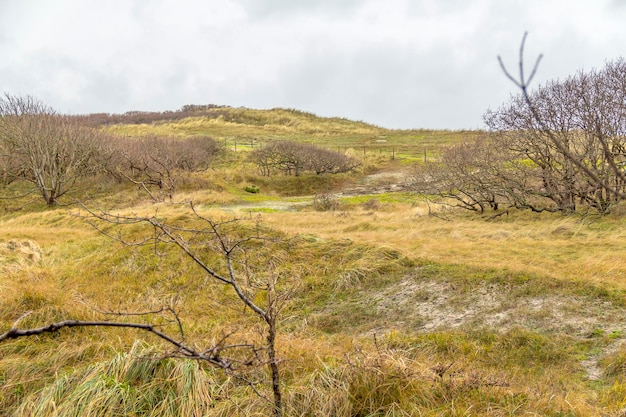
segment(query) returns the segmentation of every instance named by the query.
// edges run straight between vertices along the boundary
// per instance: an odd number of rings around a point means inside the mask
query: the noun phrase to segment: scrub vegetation
[[[502,203],[497,208],[481,197],[472,210],[456,210],[459,187],[416,193],[416,172],[428,169],[432,179],[448,159],[485,141],[486,132],[389,130],[358,122],[283,109],[257,110],[210,105],[187,106],[176,112],[81,116],[65,119],[95,133],[109,147],[93,155],[101,169],[76,178],[68,191],[51,199],[31,198],[32,179],[18,176],[3,182],[0,225],[0,416],[249,416],[260,415],[311,416],[626,416],[626,209],[618,193],[611,194],[606,205],[562,209],[554,200],[540,203],[555,210],[528,210],[528,206]],[[257,155],[267,147],[311,152],[349,169],[316,169],[259,171]],[[69,321],[103,325],[49,328],[26,338],[17,332]],[[516,159],[536,175],[537,162],[528,156]],[[510,163],[498,164],[501,169],[515,169]]]

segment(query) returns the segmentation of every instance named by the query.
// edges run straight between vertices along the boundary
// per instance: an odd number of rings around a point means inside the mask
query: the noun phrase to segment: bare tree
[[[530,75],[526,77],[523,61],[525,35],[520,49],[519,78],[512,77],[499,59],[505,74],[520,88],[521,93],[496,110],[488,110],[483,119],[492,133],[488,136],[444,149],[438,162],[420,167],[411,180],[412,189],[437,197],[436,201],[482,212],[487,208],[496,209],[503,206],[529,209],[537,212],[546,211],[573,212],[579,210],[592,210],[598,213],[606,213],[612,205],[626,197],[626,63],[623,59],[607,63],[603,69],[578,73],[563,80],[548,82],[529,92],[528,86],[537,71],[541,56],[535,63]]]
[[[320,148],[313,145],[302,144],[303,147],[302,152],[306,168],[318,175],[320,174],[327,173],[333,174],[353,171],[360,165],[358,161],[341,153]]]
[[[245,376],[245,370],[263,366],[267,367],[271,388],[272,415],[280,417],[283,413],[281,379],[278,354],[276,348],[279,315],[287,302],[295,281],[289,279],[291,272],[285,259],[288,255],[290,242],[273,236],[254,219],[245,220],[239,219],[217,221],[204,217],[191,203],[189,207],[193,218],[170,220],[156,216],[123,216],[89,209],[78,216],[83,217],[100,232],[128,246],[141,246],[150,245],[159,254],[171,247],[175,248],[200,269],[202,281],[230,287],[234,299],[260,320],[264,328],[264,341],[260,344],[245,342],[229,343],[230,337],[223,337],[215,345],[202,349],[196,348],[185,340],[182,323],[172,307],[164,310],[174,317],[178,335],[166,332],[159,326],[149,323],[105,321],[87,321],[69,320],[28,329],[18,329],[17,325],[0,336],[0,342],[9,339],[59,331],[64,328],[94,326],[136,328],[153,334],[176,348],[170,355],[201,360],[228,372],[235,372],[237,377],[249,383],[259,395],[266,396],[257,388],[258,383]],[[133,230],[125,235],[126,226],[131,226]],[[133,239],[129,235],[142,237]]]
[[[99,149],[98,133],[93,129],[79,125],[77,120],[57,113],[52,109],[32,97],[19,97],[6,94],[0,100],[0,176],[5,185],[18,181],[30,182],[49,206],[56,204],[59,198],[71,191],[78,180],[94,173],[98,168],[93,160]]]
[[[529,86],[536,73],[542,56],[536,60],[530,75],[526,75],[524,63],[524,47],[527,34],[524,34],[519,51],[519,74],[516,78],[506,68],[501,58],[497,57],[504,73],[521,90],[521,96],[512,99],[511,104],[485,116],[489,127],[505,135],[515,134],[518,138],[519,149],[542,170],[546,188],[555,190],[560,199],[559,205],[573,210],[578,202],[588,204],[602,212],[606,211],[611,203],[626,198],[626,176],[624,169],[626,162],[626,62],[622,59],[609,63],[600,71],[581,72],[563,82],[551,82],[534,92],[529,91]]]
[[[497,161],[501,160],[502,156],[491,146],[488,138],[484,137],[476,140],[464,142],[458,145],[444,148],[438,160],[421,165],[416,165],[413,173],[408,178],[408,188],[427,197],[433,202],[449,205],[483,213],[486,208],[497,209],[500,202],[497,198],[501,180],[498,175],[499,166]]]

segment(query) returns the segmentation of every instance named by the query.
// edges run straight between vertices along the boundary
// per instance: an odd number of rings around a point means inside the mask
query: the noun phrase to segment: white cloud
[[[292,107],[324,115],[348,117],[389,127],[473,128],[481,126],[481,113],[505,100],[514,89],[500,71],[495,57],[500,53],[510,66],[516,66],[518,44],[525,29],[530,32],[527,47],[529,61],[542,51],[545,55],[537,80],[564,77],[582,67],[601,66],[605,60],[617,58],[624,49],[626,8],[612,0],[589,1],[485,0],[435,2],[424,0],[328,0],[306,1],[280,0],[75,0],[3,0],[0,5],[0,91],[35,95],[61,111],[83,112],[175,109],[186,103],[213,103],[254,107]]]

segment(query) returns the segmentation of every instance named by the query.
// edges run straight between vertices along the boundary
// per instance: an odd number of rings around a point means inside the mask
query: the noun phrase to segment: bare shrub
[[[436,198],[440,202],[465,209],[482,212],[487,208],[497,209],[499,204],[498,194],[502,192],[504,180],[502,174],[506,156],[492,146],[487,137],[483,137],[478,140],[465,142],[458,145],[449,147],[444,149],[438,161],[416,166],[414,172],[408,179],[408,188],[421,194]]]
[[[314,196],[313,206],[316,211],[334,211],[336,210],[341,206],[336,196],[331,193],[321,193]]]
[[[375,198],[370,198],[370,199],[363,203],[362,206],[365,210],[372,210],[372,211],[380,209],[381,205],[381,201]]]
[[[508,71],[499,57],[499,62],[506,76],[520,89],[521,93],[497,110],[487,112],[485,120],[490,129],[496,132],[525,158],[536,166],[540,175],[542,191],[563,211],[591,208],[605,214],[613,203],[626,198],[626,177],[624,170],[626,158],[626,63],[622,58],[608,63],[600,70],[582,71],[562,81],[549,82],[530,92],[528,87],[537,70],[541,56],[536,61],[529,76],[525,75],[524,57],[525,33],[520,47],[519,78],[514,77]]]
[[[603,214],[609,212],[610,207],[626,197],[626,178],[624,174],[626,157],[626,62],[619,60],[607,64],[604,69],[578,73],[564,80],[554,81],[539,86],[535,91],[512,97],[509,102],[497,109],[488,111],[483,117],[492,134],[444,149],[439,161],[418,167],[410,180],[411,188],[440,202],[480,212],[490,209],[497,210],[500,206],[527,209],[538,212],[547,211],[570,213],[576,211],[592,211]]]
[[[93,320],[94,312],[85,320],[67,319],[38,326],[28,324],[24,316],[17,319],[10,328],[0,335],[0,343],[14,339],[58,332],[75,327],[132,329],[144,332],[167,344],[171,349],[166,355],[170,357],[193,359],[223,372],[240,384],[245,384],[266,401],[262,415],[283,416],[283,410],[280,362],[277,351],[277,341],[281,312],[287,306],[292,292],[299,281],[298,272],[286,259],[296,243],[282,239],[281,235],[260,225],[256,219],[229,219],[216,221],[203,216],[190,202],[188,215],[168,219],[161,216],[123,216],[100,211],[93,211],[83,205],[86,213],[77,213],[100,232],[129,247],[149,247],[154,249],[154,256],[165,258],[170,251],[181,254],[196,269],[193,277],[202,289],[195,296],[211,299],[214,295],[212,288],[222,287],[226,306],[234,303],[242,308],[241,313],[234,316],[231,330],[221,335],[210,330],[195,342],[187,341],[185,329],[175,302],[169,301],[159,308],[133,312],[103,311],[96,309],[96,316],[114,317],[114,320]],[[248,322],[252,330],[245,335],[235,335]],[[113,406],[105,404],[106,410]],[[256,319],[251,322],[246,316]]]
[[[179,139],[163,137],[125,138],[118,137],[110,140],[108,150],[102,158],[106,159],[102,163],[110,174],[120,180],[126,179],[136,184],[147,191],[153,199],[158,200],[165,198],[171,199],[177,188],[182,173],[202,171],[207,169],[220,148],[216,141],[209,137],[202,136],[185,139]]]
[[[323,149],[310,144],[305,144],[287,141],[275,141],[259,149],[252,151],[249,156],[249,160],[257,165],[261,175],[269,176],[277,172],[281,172],[286,175],[299,175],[305,172],[311,172],[317,174],[329,173],[334,174],[352,171],[359,166],[358,160],[336,152]]]

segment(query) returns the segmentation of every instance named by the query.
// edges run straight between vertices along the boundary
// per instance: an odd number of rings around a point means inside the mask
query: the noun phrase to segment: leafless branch
[[[522,39],[519,52],[519,79],[512,76],[506,68],[500,55],[497,57],[501,68],[504,73],[518,88],[522,89],[522,91],[526,91],[529,84],[530,84],[536,73],[543,55],[541,53],[536,60],[530,75],[527,80],[525,79],[524,72],[524,51],[525,43],[528,33],[529,32],[525,32]]]
[[[130,317],[141,317],[159,315],[163,315],[164,320],[176,323],[181,342],[185,340],[183,324],[177,311],[171,306],[162,306],[159,308],[154,310],[140,311],[139,312],[133,311],[121,311],[119,310],[115,311],[102,309],[88,303],[78,296],[77,300],[82,304],[94,311],[105,316]],[[172,318],[166,318],[163,314],[169,314]]]
[[[263,352],[267,357],[266,361],[257,356],[259,352],[255,346],[246,344],[226,344],[224,339],[200,353],[176,350],[173,355],[206,360],[205,356],[214,362],[222,360],[221,351],[230,350],[245,349],[256,357],[237,359],[230,358],[223,364],[224,368],[266,363],[270,371],[274,396],[275,416],[282,415],[280,379],[275,343],[277,334],[277,318],[289,294],[277,293],[278,275],[273,274],[272,268],[276,268],[266,247],[256,244],[275,240],[262,235],[257,221],[252,230],[238,225],[247,220],[235,218],[217,221],[203,216],[191,202],[184,203],[172,203],[187,205],[194,217],[191,221],[170,220],[159,215],[128,215],[114,214],[101,209],[94,209],[82,204],[81,208],[85,212],[75,214],[83,218],[98,231],[125,245],[132,246],[139,246],[152,244],[161,248],[170,245],[179,250],[215,282],[229,286],[234,292],[241,303],[263,321],[266,326],[266,341]],[[128,240],[117,227],[102,227],[106,224],[117,226],[146,225],[143,237]],[[256,301],[256,295],[261,291],[265,293],[262,304]],[[267,263],[258,266],[259,256],[268,257]],[[220,263],[212,264],[215,259],[208,254],[216,255],[221,259]],[[249,251],[257,254],[253,259],[248,255]],[[261,278],[252,278],[259,272]]]
[[[619,188],[608,183],[572,152],[555,134],[553,130],[545,122],[530,96],[528,89],[530,83],[536,74],[542,55],[539,55],[528,78],[525,78],[524,69],[524,49],[527,33],[525,33],[520,46],[519,59],[519,78],[515,78],[507,69],[499,55],[498,60],[501,68],[505,75],[521,90],[522,96],[532,116],[537,123],[541,130],[556,148],[572,163],[589,177],[596,184],[607,192],[615,195],[621,199],[626,198],[626,193],[622,192]],[[623,182],[626,178],[623,172],[614,164],[612,166],[614,174]],[[608,151],[605,140],[599,139],[606,153]]]

